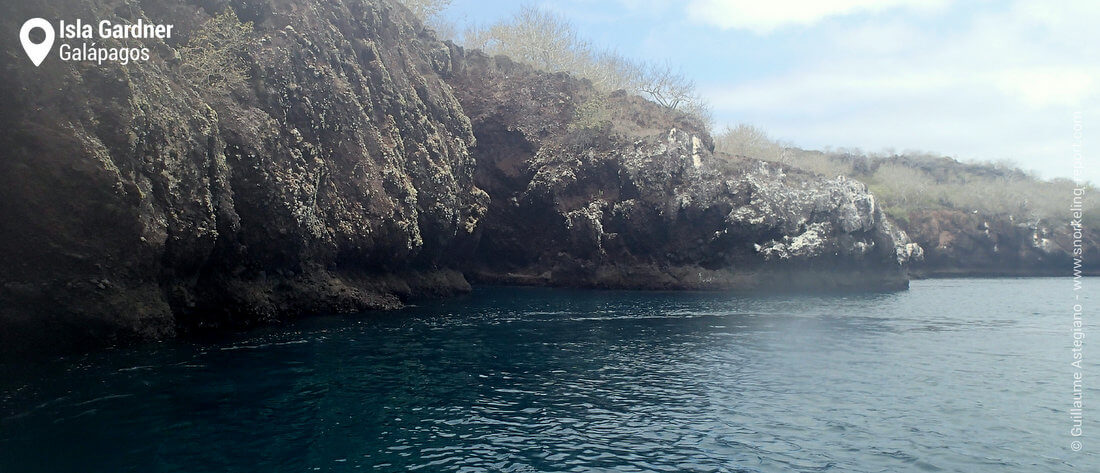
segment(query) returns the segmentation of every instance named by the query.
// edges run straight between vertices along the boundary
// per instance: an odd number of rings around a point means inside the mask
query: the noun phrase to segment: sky
[[[635,60],[672,64],[693,80],[714,111],[716,130],[743,122],[757,126],[783,142],[809,149],[857,148],[870,152],[926,151],[963,160],[1010,161],[1045,178],[1073,177],[1073,144],[1081,145],[1085,179],[1100,184],[1100,159],[1096,161],[1100,118],[1100,1],[884,0],[545,0],[526,3],[557,13],[574,24],[585,39]],[[501,0],[453,0],[443,16],[459,25],[487,25],[516,13],[524,3]],[[1081,130],[1079,139],[1074,136],[1075,119]]]

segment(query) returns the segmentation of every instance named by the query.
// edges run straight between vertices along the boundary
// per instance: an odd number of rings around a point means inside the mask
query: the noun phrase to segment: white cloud
[[[1086,158],[1094,160],[1100,120],[1100,14],[1100,0],[1030,1],[870,0],[754,0],[750,2],[727,0],[537,0],[579,23],[590,35],[641,60],[669,60],[684,67],[684,73],[695,78],[713,107],[719,126],[744,122],[760,126],[777,137],[807,148],[858,147],[873,151],[887,148],[924,150],[965,159],[1014,160],[1049,177],[1071,175],[1073,166],[1069,156],[1074,111],[1084,113]],[[1100,184],[1100,166],[1089,166],[1088,179]],[[484,6],[485,0],[454,0]],[[704,23],[722,28],[693,27]],[[512,11],[501,7],[496,16]]]
[[[754,0],[693,0],[688,7],[689,18],[726,29],[746,29],[762,34],[769,33],[779,28],[792,25],[811,25],[829,17],[846,15],[863,12],[875,12],[898,8],[903,8],[927,10],[940,8],[947,4],[950,0],[774,0],[770,1]]]
[[[1100,77],[1100,67],[1060,66],[1034,69],[1005,69],[992,75],[990,82],[1007,94],[1016,96],[1033,107],[1056,106],[1074,107],[1092,98],[1097,92],[1095,77]]]
[[[1073,111],[1083,111],[1086,120],[1100,118],[1100,54],[1094,45],[1100,44],[1100,29],[1088,26],[1100,18],[1100,9],[1090,4],[1061,4],[1059,9],[1041,8],[1032,2],[1019,2],[1004,8],[980,9],[963,16],[952,16],[929,22],[910,21],[905,15],[892,15],[839,25],[826,21],[807,34],[817,42],[798,46],[806,55],[789,63],[787,68],[735,83],[712,82],[702,89],[722,123],[748,122],[759,125],[778,137],[808,148],[856,146],[874,150],[890,147],[898,149],[921,149],[969,159],[1011,159],[1048,177],[1069,176],[1071,169],[1068,154]],[[1089,180],[1100,183],[1100,169],[1090,169]]]

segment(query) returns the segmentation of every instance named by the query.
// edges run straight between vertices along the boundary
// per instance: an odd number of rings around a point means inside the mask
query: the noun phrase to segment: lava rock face
[[[4,41],[0,71],[0,256],[0,347],[42,349],[168,337],[181,331],[242,326],[300,314],[400,307],[410,297],[445,295],[469,289],[466,276],[497,282],[604,287],[777,289],[800,288],[896,289],[907,285],[906,262],[921,250],[887,222],[864,186],[849,180],[826,180],[758,161],[714,155],[711,139],[697,122],[625,93],[598,95],[589,84],[441,43],[403,7],[389,0],[287,1],[149,0],[143,2],[51,0],[34,4],[7,2],[0,9],[0,33],[14,39],[24,19],[36,17],[175,24],[173,39],[143,41],[151,60],[128,63],[61,62],[54,54],[35,69],[14,41]],[[216,93],[182,77],[180,50],[189,36],[228,7],[254,26],[252,46],[243,53],[249,79]]]
[[[150,61],[127,63],[61,62],[55,54],[35,69],[14,41],[3,41],[5,60],[0,70],[0,140],[0,255],[0,344],[47,344],[170,336],[180,329],[245,325],[303,312],[341,312],[398,307],[407,295],[443,294],[469,289],[464,277],[452,268],[450,255],[473,244],[473,232],[488,203],[488,196],[474,185],[471,124],[439,74],[449,67],[446,49],[402,7],[388,1],[263,2],[147,1],[140,6],[121,1],[4,2],[2,28],[5,37],[16,38],[23,19],[35,17],[176,24],[177,38],[141,41],[152,50]],[[254,46],[246,52],[249,79],[218,96],[180,77],[178,50],[193,30],[229,5],[254,26]]]
[[[913,275],[921,277],[954,276],[1071,276],[1074,268],[1074,230],[1067,223],[1060,227],[1037,221],[1020,221],[1008,216],[992,216],[979,213],[954,210],[930,210],[910,212],[906,226],[910,235],[924,250],[925,259],[912,265]],[[1098,254],[1099,248],[1097,234],[1085,226],[1081,231],[1079,240],[1081,256]],[[1084,274],[1095,275],[1098,271],[1091,265],[1084,265]]]
[[[599,95],[586,83],[561,74],[544,74],[503,57],[491,58],[452,47],[455,68],[447,77],[471,119],[476,137],[477,184],[493,197],[479,230],[480,243],[466,274],[490,282],[620,288],[689,288],[774,290],[797,289],[893,289],[907,287],[906,263],[922,250],[886,220],[865,186],[849,179],[824,180],[803,172],[760,161],[713,154],[711,140],[698,122],[623,93]]]

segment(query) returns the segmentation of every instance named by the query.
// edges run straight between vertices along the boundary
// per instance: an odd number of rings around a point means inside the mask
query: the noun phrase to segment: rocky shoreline
[[[904,227],[912,239],[922,247],[924,257],[910,265],[910,275],[915,278],[971,277],[1071,277],[1074,269],[1073,251],[1074,247],[1073,231],[1067,222],[1061,225],[1038,221],[1022,222],[1011,217],[984,215],[980,213],[951,210],[916,211],[908,215]],[[1083,255],[1094,255],[1100,250],[1097,235],[1088,227],[1082,229],[1081,250]],[[1100,270],[1085,263],[1082,274],[1090,276],[1100,275]]]
[[[102,345],[137,339],[159,339],[197,330],[243,327],[314,313],[341,313],[400,307],[411,299],[468,292],[470,282],[606,288],[745,290],[896,290],[908,287],[910,264],[924,258],[931,269],[957,254],[923,249],[889,221],[864,184],[844,178],[831,179],[753,159],[716,154],[704,126],[689,117],[624,93],[600,94],[586,82],[442,43],[404,8],[389,0],[271,1],[229,3],[254,29],[246,80],[214,95],[180,76],[179,40],[155,40],[151,60],[127,65],[46,62],[38,69],[10,60],[1,68],[0,125],[4,130],[0,166],[0,248],[0,345],[34,350]],[[20,17],[50,15],[175,24],[184,39],[227,5],[154,0],[137,7],[64,0],[43,7],[6,4],[2,30],[13,35]]]

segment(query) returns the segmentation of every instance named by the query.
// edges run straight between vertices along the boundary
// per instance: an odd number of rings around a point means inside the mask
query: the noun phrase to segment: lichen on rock
[[[542,73],[503,57],[492,58],[442,42],[398,4],[389,0],[271,1],[228,2],[242,21],[253,22],[252,40],[239,51],[248,78],[211,91],[188,81],[180,69],[186,39],[227,6],[224,2],[150,0],[120,8],[113,3],[54,0],[39,6],[10,1],[2,6],[5,18],[50,17],[174,23],[181,37],[150,42],[151,59],[125,65],[47,61],[39,69],[10,64],[0,69],[0,125],[4,130],[0,168],[0,253],[0,344],[47,345],[168,337],[180,331],[246,326],[311,313],[399,307],[410,298],[469,290],[468,277],[483,281],[598,287],[744,289],[897,289],[907,284],[906,263],[921,252],[888,222],[865,187],[854,181],[822,178],[771,163],[715,154],[712,139],[699,121],[622,92],[600,94],[590,84],[564,74]],[[2,45],[8,57],[19,57],[18,42]],[[599,119],[577,124],[586,112]]]
[[[146,41],[151,59],[127,64],[47,61],[38,69],[16,62],[3,68],[0,119],[5,129],[0,172],[1,251],[6,255],[0,277],[0,344],[55,343],[58,336],[74,342],[169,336],[179,330],[245,325],[308,313],[397,307],[407,296],[462,291],[469,285],[453,268],[456,249],[470,247],[489,196],[474,185],[470,122],[440,74],[449,68],[449,49],[402,7],[391,1],[340,0],[328,2],[207,2],[151,0],[117,9],[118,4],[59,0],[34,5],[7,1],[2,8],[5,18],[93,18],[121,23],[143,20],[176,25],[177,37]],[[188,80],[181,68],[181,51],[191,36],[228,7],[254,26],[249,47],[239,50],[249,78],[212,91]],[[18,41],[3,44],[7,57],[19,57]]]
[[[449,80],[471,119],[478,144],[473,150],[478,166],[475,179],[492,197],[469,274],[485,281],[610,287],[709,288],[890,288],[905,287],[909,240],[890,226],[864,184],[842,178],[828,180],[772,163],[714,154],[705,128],[691,119],[621,93],[600,98],[610,122],[597,130],[554,126],[555,120],[573,116],[577,107],[588,107],[595,92],[587,83],[563,75],[542,73],[504,58],[491,58],[454,47],[456,70]],[[828,269],[836,274],[829,277],[804,277]]]

